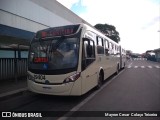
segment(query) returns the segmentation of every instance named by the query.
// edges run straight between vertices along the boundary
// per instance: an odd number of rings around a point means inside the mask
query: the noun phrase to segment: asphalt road
[[[124,72],[121,74],[102,90],[97,94],[96,93],[95,97],[82,107],[80,110],[84,111],[160,111],[160,69],[155,67],[160,65],[152,62],[144,61],[131,61]]]
[[[66,111],[66,115],[69,110],[80,111],[160,111],[160,63],[152,62],[144,60],[134,60],[128,62],[125,70],[122,70],[118,76],[109,78],[105,83],[100,90],[96,91],[97,90],[92,90],[84,96],[78,97],[60,97],[56,96],[40,95],[28,92],[27,92],[21,96],[18,96],[11,99],[0,102],[0,111],[53,111],[53,115],[55,111]],[[116,117],[112,119],[120,120],[135,120],[139,119],[146,120],[159,120],[160,118],[152,117],[148,118],[144,117],[145,118],[135,117]],[[111,118],[105,116],[100,118],[98,117],[72,117],[74,118],[62,117],[58,120],[74,119],[72,120],[87,119],[85,120],[94,119],[111,119]],[[48,120],[54,120],[51,118],[44,118]],[[58,119],[58,117],[54,118],[54,119]]]
[[[132,60],[134,61],[129,61],[125,70],[113,80],[112,79],[111,83],[106,86],[97,94],[90,100],[81,107],[78,111],[143,111],[142,114],[145,111],[160,111],[160,64],[158,63],[153,62],[144,60]],[[146,120],[160,120],[160,118],[150,117],[149,118],[145,117],[142,118],[138,117],[127,117],[129,118],[123,117],[120,117],[116,118],[112,118],[112,119],[121,120],[125,120],[123,119],[130,120],[135,120],[139,119]],[[105,117],[107,118],[101,118],[102,119],[108,119],[110,120],[111,118]],[[91,118],[90,116],[90,119],[100,119],[100,118]],[[82,118],[88,120],[87,116],[86,118]],[[68,120],[73,119],[75,118],[71,118]],[[77,120],[79,119],[78,117]]]

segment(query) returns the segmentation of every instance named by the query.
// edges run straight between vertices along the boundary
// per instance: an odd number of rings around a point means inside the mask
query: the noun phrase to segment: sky
[[[79,16],[93,26],[99,23],[103,24],[107,24],[114,25],[119,33],[120,38],[120,42],[119,42],[126,50],[130,50],[135,53],[143,53],[147,51],[148,50],[153,50],[159,48],[160,48],[160,0],[56,0]]]

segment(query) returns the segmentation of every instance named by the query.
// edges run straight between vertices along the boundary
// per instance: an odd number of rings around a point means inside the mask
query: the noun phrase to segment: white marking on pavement
[[[145,58],[133,58],[133,60],[148,60]]]
[[[138,68],[138,66],[134,66],[134,68]]]
[[[131,68],[131,66],[126,67],[129,68]]]
[[[104,88],[108,85],[116,78],[121,74],[125,71],[124,70],[122,71],[117,75],[113,77],[110,81],[105,84],[98,90],[94,92],[89,96],[86,98],[80,103],[74,107],[70,110],[72,112],[67,112],[66,114],[59,118],[57,119],[60,120],[66,120],[69,118],[65,116],[70,116],[75,112],[73,111],[77,111],[85,104],[90,100]]]
[[[154,67],[159,69],[160,67],[160,66],[133,66],[129,65],[129,66],[126,67],[129,68],[154,68]]]
[[[133,64],[131,63],[127,66],[131,66]]]
[[[148,68],[152,68],[152,66],[148,66]]]
[[[132,63],[130,63],[127,68],[131,68],[132,66],[131,67]]]
[[[160,66],[155,66],[156,68],[160,68]]]
[[[4,93],[0,94],[0,98],[11,95],[21,92],[25,91],[29,88],[25,87],[27,88],[23,88],[9,92]]]

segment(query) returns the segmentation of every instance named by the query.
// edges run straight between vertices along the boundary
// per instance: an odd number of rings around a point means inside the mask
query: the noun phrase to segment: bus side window
[[[83,56],[82,61],[82,70],[83,70],[88,66],[94,61],[95,61],[95,46],[94,41],[87,38],[84,38],[83,41],[83,45],[82,58]]]
[[[103,38],[102,38],[98,36],[97,37],[97,53],[100,54],[104,54],[104,49]]]
[[[105,40],[105,53],[108,57],[109,53],[109,44],[108,40]]]
[[[113,45],[110,41],[109,46],[109,53],[112,54],[113,54]]]

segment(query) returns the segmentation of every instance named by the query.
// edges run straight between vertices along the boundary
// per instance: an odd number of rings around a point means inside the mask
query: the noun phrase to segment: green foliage
[[[108,37],[114,41],[118,43],[120,41],[119,32],[117,31],[115,26],[106,24],[96,24],[94,27],[99,30],[103,33]]]

